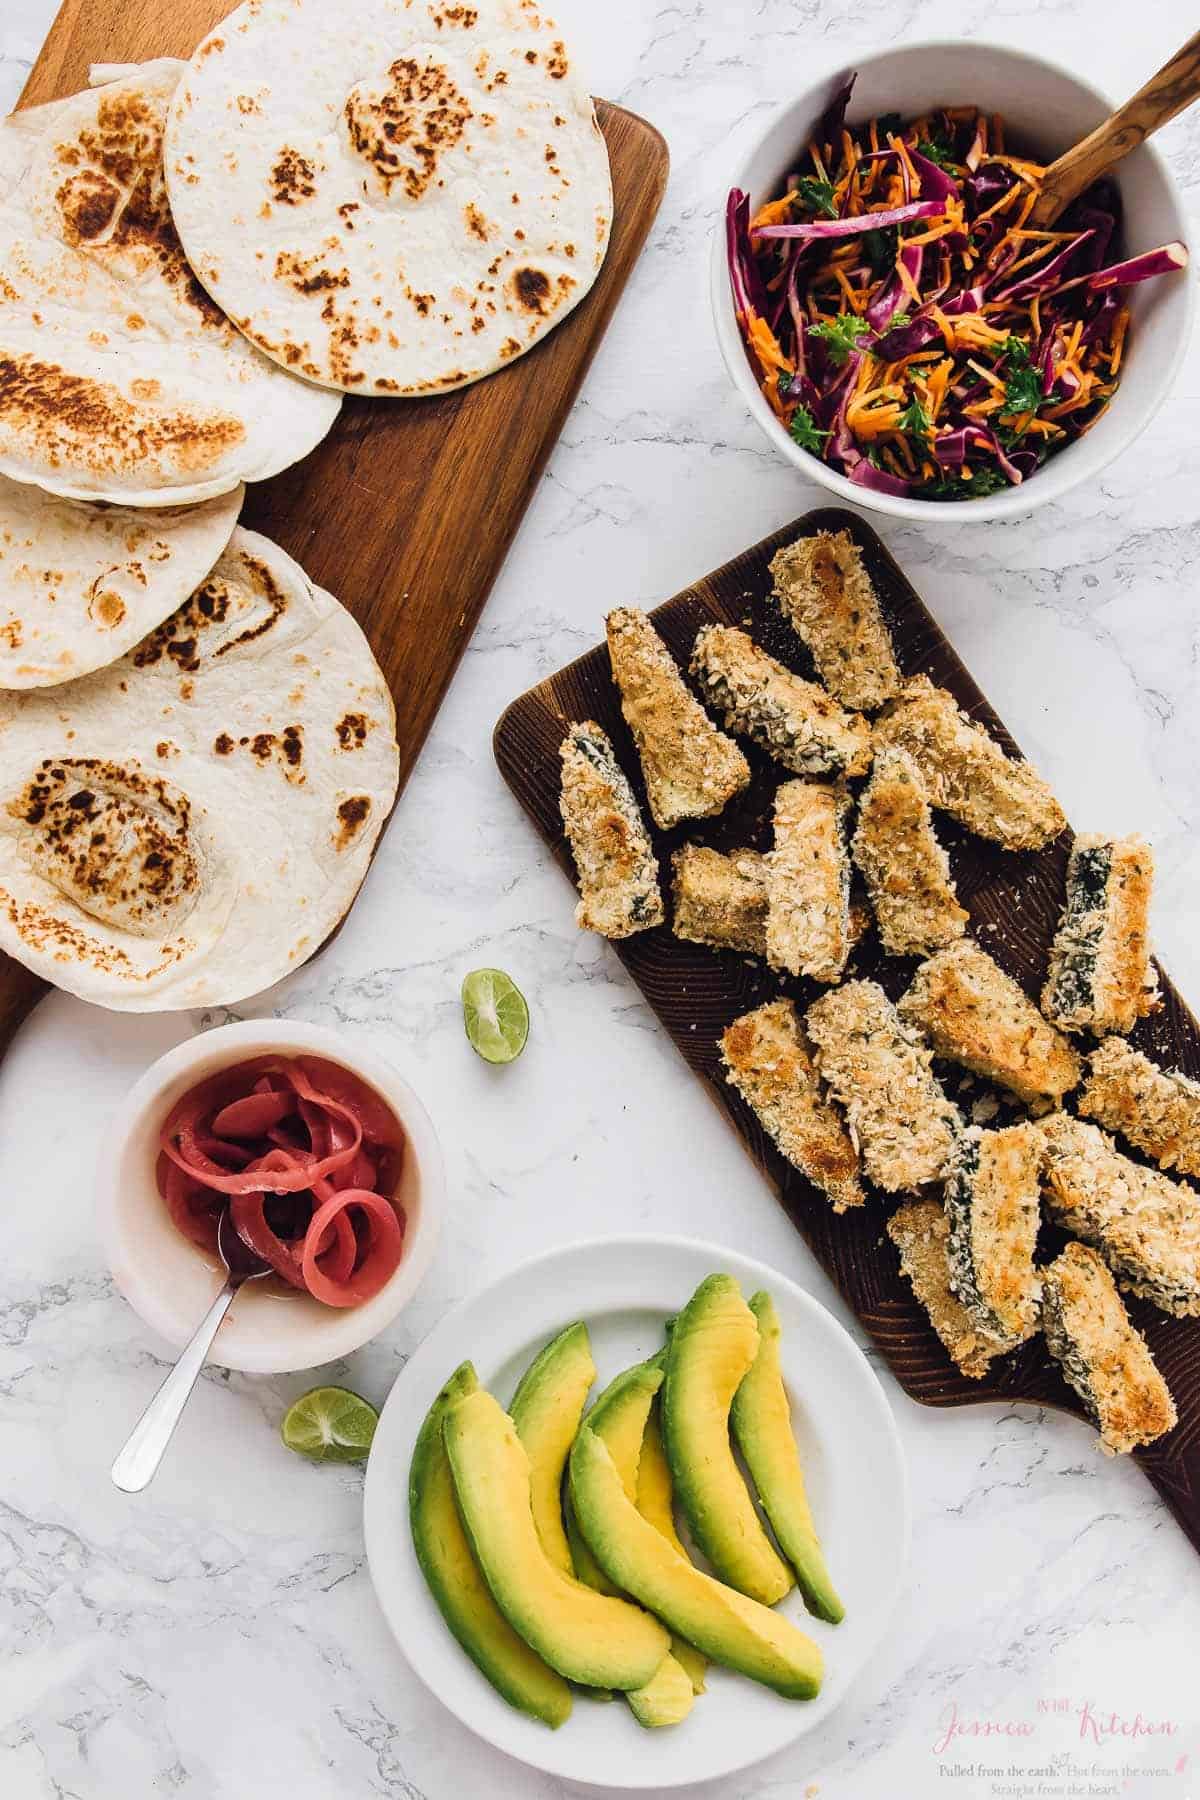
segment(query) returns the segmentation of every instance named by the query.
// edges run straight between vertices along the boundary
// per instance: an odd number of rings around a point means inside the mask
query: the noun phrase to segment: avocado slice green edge
[[[638,1466],[635,1499],[637,1509],[679,1555],[688,1558],[688,1553],[677,1532],[673,1508],[673,1487],[660,1425],[660,1396],[656,1394],[647,1418]],[[705,1691],[708,1659],[690,1643],[673,1635],[672,1654],[687,1672],[697,1696]]]
[[[729,1437],[729,1413],[737,1389],[755,1361],[759,1345],[758,1323],[733,1276],[715,1272],[702,1282],[675,1320],[668,1342],[662,1396],[663,1435],[675,1491],[693,1539],[723,1582],[767,1607],[782,1599],[793,1587],[792,1572],[771,1543],[734,1456]]]
[[[541,1350],[520,1379],[509,1412],[530,1462],[531,1503],[538,1534],[548,1558],[567,1575],[574,1572],[572,1554],[564,1526],[561,1498],[566,1461],[596,1373],[586,1324],[577,1321],[562,1331]]]
[[[587,1416],[587,1424],[605,1438],[617,1463],[626,1493],[633,1498],[647,1417],[661,1378],[661,1358],[634,1366],[616,1377],[602,1393]],[[647,1728],[660,1728],[682,1722],[693,1706],[696,1692],[692,1677],[674,1653],[675,1639],[671,1649],[650,1681],[640,1688],[626,1692],[625,1697],[637,1721]],[[571,1506],[568,1494],[569,1534],[578,1551],[577,1572],[582,1579],[606,1593],[618,1592],[590,1553]]]
[[[759,1353],[735,1394],[731,1410],[731,1427],[778,1542],[791,1563],[808,1611],[835,1625],[845,1617],[845,1609],[831,1579],[812,1516],[781,1370],[779,1348],[781,1329],[773,1298],[762,1290],[748,1301],[759,1327]]]
[[[489,1682],[510,1705],[556,1729],[572,1712],[570,1686],[516,1633],[498,1607],[475,1558],[458,1512],[450,1468],[443,1443],[442,1428],[446,1411],[461,1396],[478,1388],[475,1370],[465,1361],[451,1376],[434,1401],[417,1436],[409,1472],[409,1516],[415,1552],[429,1590],[453,1636]]]
[[[532,1513],[529,1460],[511,1419],[491,1394],[479,1388],[454,1400],[443,1420],[443,1439],[464,1528],[495,1601],[511,1625],[558,1674],[587,1686],[625,1690],[645,1686],[669,1651],[669,1635],[660,1622],[628,1600],[599,1595],[547,1558]]]
[[[591,1550],[611,1581],[660,1617],[678,1635],[713,1659],[792,1698],[812,1699],[819,1690],[824,1666],[820,1648],[786,1618],[709,1576],[679,1555],[631,1501],[614,1457],[588,1417],[580,1428],[570,1456],[569,1475],[573,1510]]]

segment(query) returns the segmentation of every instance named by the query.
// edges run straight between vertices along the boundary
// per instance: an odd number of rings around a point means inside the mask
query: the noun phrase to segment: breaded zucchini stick
[[[919,769],[931,805],[951,814],[973,833],[1012,849],[1040,848],[1060,835],[1067,820],[1048,785],[1027,761],[1010,759],[985,729],[969,719],[946,690],[935,687],[924,675],[907,680],[898,697],[889,703],[875,725],[875,746],[894,745],[908,751]]]
[[[737,1018],[722,1035],[721,1052],[730,1082],[749,1105],[786,1159],[829,1197],[836,1213],[865,1202],[859,1176],[859,1156],[834,1105],[823,1094],[792,1001],[780,1000],[762,1006]]]
[[[1157,985],[1149,959],[1149,908],[1154,872],[1152,851],[1139,836],[1116,839],[1088,835],[1075,838],[1068,869],[1066,901],[1052,949],[1042,1004],[1047,1015],[1069,1031],[1126,1032],[1157,1003]]]
[[[818,1071],[843,1109],[869,1179],[884,1191],[914,1190],[941,1175],[963,1120],[931,1072],[932,1055],[918,1033],[902,1020],[878,983],[856,979],[828,992],[809,1008],[804,1022]]]
[[[712,624],[703,628],[696,638],[691,667],[708,703],[723,716],[727,729],[748,737],[796,775],[852,776],[864,773],[870,760],[870,728],[864,719],[839,707],[819,686],[794,674],[758,647],[743,630]]]
[[[1004,1353],[1007,1346],[984,1333],[951,1289],[948,1253],[949,1224],[943,1207],[934,1199],[922,1199],[902,1204],[887,1221],[887,1231],[900,1252],[901,1268],[946,1350],[961,1372],[974,1380],[984,1377],[993,1358]]]
[[[845,530],[835,533],[819,532],[778,550],[770,565],[775,598],[812,656],[823,683],[843,707],[865,711],[875,710],[898,692],[901,681],[891,638],[858,547]]]
[[[673,931],[680,939],[765,957],[767,908],[766,859],[762,854],[745,848],[726,855],[699,844],[685,844],[673,855]]]
[[[1097,1248],[1123,1288],[1155,1303],[1162,1311],[1179,1316],[1200,1316],[1200,1194],[1118,1153],[1110,1138],[1096,1126],[1058,1112],[1037,1125],[1046,1145],[1042,1187],[1050,1215],[1072,1234]]]
[[[1034,1108],[1054,1106],[1081,1080],[1080,1060],[1069,1040],[1044,1018],[1017,983],[974,941],[963,939],[922,962],[898,1007],[901,1015],[922,1030],[937,1054],[1006,1089]]]
[[[1047,1346],[1099,1428],[1101,1445],[1108,1454],[1125,1453],[1154,1441],[1178,1423],[1174,1402],[1142,1335],[1133,1327],[1107,1266],[1093,1248],[1072,1241],[1044,1271],[1043,1324]]]
[[[850,802],[844,787],[795,779],[776,790],[774,813],[774,847],[767,856],[766,956],[774,967],[825,982],[836,982],[842,977],[850,949],[850,866],[845,831]]]
[[[1110,1131],[1118,1132],[1165,1169],[1175,1169],[1184,1175],[1200,1176],[1200,1085],[1177,1070],[1163,1070],[1119,1036],[1109,1036],[1090,1053],[1088,1078],[1078,1100],[1079,1111]]]
[[[644,610],[620,607],[607,615],[606,632],[613,678],[620,693],[623,714],[633,736],[643,771],[651,815],[660,829],[669,829],[684,819],[714,816],[750,781],[749,765],[739,747],[714,725],[686,685],[675,662]]]
[[[892,956],[926,955],[962,936],[969,915],[958,901],[946,853],[935,834],[929,805],[916,765],[905,750],[887,745],[876,752],[869,781],[860,798],[857,824],[852,843],[853,857],[867,885],[884,950]]]
[[[638,804],[605,732],[592,720],[571,725],[561,747],[562,778],[560,808],[576,864],[581,896],[575,913],[578,925],[615,940],[661,924],[664,918],[657,862]]]
[[[1040,1278],[1033,1261],[1040,1221],[1039,1170],[1044,1147],[1035,1126],[1023,1123],[992,1131],[970,1125],[957,1140],[946,1169],[944,1199],[949,1228],[948,1250],[951,1288],[980,1330],[1012,1348],[1035,1334],[1039,1324]]]

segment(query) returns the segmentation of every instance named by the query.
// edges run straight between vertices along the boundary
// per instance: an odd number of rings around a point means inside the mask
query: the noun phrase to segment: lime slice
[[[355,1462],[366,1460],[378,1421],[378,1413],[369,1403],[353,1392],[336,1386],[312,1389],[294,1402],[284,1416],[281,1427],[282,1441],[289,1449],[314,1461]]]
[[[505,1064],[514,1060],[524,1048],[529,1033],[529,1010],[523,995],[508,975],[499,969],[485,968],[470,972],[463,981],[461,992],[466,1035],[473,1048],[484,1060],[494,1064]]]

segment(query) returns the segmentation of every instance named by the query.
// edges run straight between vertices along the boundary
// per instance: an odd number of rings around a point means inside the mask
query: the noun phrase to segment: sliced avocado
[[[509,1412],[529,1459],[533,1512],[542,1546],[550,1560],[566,1574],[573,1571],[572,1554],[565,1534],[561,1503],[562,1483],[567,1457],[596,1373],[585,1323],[577,1323],[568,1327],[543,1348],[522,1377]]]
[[[588,1414],[588,1425],[604,1438],[619,1469],[625,1491],[631,1499],[635,1490],[645,1420],[662,1377],[659,1360],[628,1369],[607,1387]],[[637,1719],[644,1727],[655,1728],[678,1723],[691,1711],[696,1693],[690,1676],[674,1655],[668,1654],[649,1683],[624,1695]],[[604,1592],[617,1592],[586,1548],[568,1498],[573,1547],[578,1539],[581,1553],[576,1568],[582,1580]]]
[[[454,1637],[496,1689],[512,1705],[555,1728],[566,1721],[573,1702],[568,1684],[516,1633],[496,1605],[473,1554],[457,1511],[451,1474],[442,1439],[442,1423],[450,1405],[479,1386],[470,1362],[461,1365],[438,1394],[418,1434],[409,1473],[410,1524],[417,1558],[432,1595]]]
[[[639,1512],[681,1556],[687,1558],[687,1551],[678,1535],[674,1520],[672,1483],[659,1423],[659,1397],[656,1396],[646,1422],[638,1466],[635,1502]],[[672,1654],[689,1675],[695,1694],[704,1693],[706,1685],[707,1658],[691,1644],[672,1636]]]
[[[675,1491],[695,1542],[722,1580],[767,1607],[782,1598],[793,1586],[791,1573],[770,1543],[734,1457],[729,1439],[729,1413],[734,1394],[758,1353],[758,1325],[732,1276],[715,1273],[703,1281],[674,1323],[666,1353],[666,1376],[662,1392],[663,1434]]]
[[[808,1610],[833,1624],[844,1619],[844,1606],[833,1587],[811,1514],[781,1370],[779,1349],[781,1329],[773,1300],[765,1291],[754,1294],[748,1303],[759,1325],[759,1349],[754,1363],[742,1381],[732,1402],[731,1419],[734,1435],[757,1488],[758,1494],[778,1541],[793,1566]]]
[[[823,1662],[820,1648],[782,1616],[697,1569],[677,1553],[631,1501],[608,1447],[586,1419],[572,1449],[569,1467],[572,1505],[592,1552],[611,1580],[651,1609],[679,1635],[717,1661],[772,1688],[786,1697],[811,1698],[820,1690]]]
[[[564,1517],[566,1532],[572,1555],[573,1571],[577,1578],[599,1593],[614,1596],[619,1592],[608,1580],[593,1557],[575,1519],[568,1494],[564,1504]]]
[[[515,1630],[562,1676],[586,1685],[624,1689],[641,1687],[653,1676],[669,1649],[669,1635],[659,1622],[626,1600],[599,1595],[551,1562],[545,1553],[533,1518],[529,1461],[511,1419],[487,1391],[481,1388],[457,1398],[446,1410],[443,1436],[461,1517],[478,1562],[498,1606]]]
[[[695,1691],[689,1675],[672,1650],[662,1661],[651,1680],[640,1688],[627,1691],[624,1697],[639,1724],[648,1729],[661,1728],[677,1724],[687,1717],[694,1705]]]

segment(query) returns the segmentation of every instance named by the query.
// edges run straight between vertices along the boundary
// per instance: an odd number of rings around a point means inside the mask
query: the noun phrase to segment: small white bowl
[[[992,496],[966,501],[940,502],[883,494],[855,484],[792,442],[763,398],[746,357],[731,298],[726,259],[724,200],[729,187],[749,192],[752,210],[774,193],[814,129],[834,86],[835,72],[828,69],[776,114],[724,183],[711,257],[711,296],[718,340],[730,376],[771,445],[801,473],[854,505],[910,520],[971,523],[1025,515],[1094,476],[1133,442],[1155,416],[1171,386],[1188,343],[1193,307],[1193,282],[1190,270],[1138,284],[1130,292],[1132,319],[1121,383],[1106,411],[1087,434],[1071,444],[1020,485]],[[1079,77],[1026,52],[974,40],[925,42],[852,59],[858,73],[848,117],[856,123],[893,110],[907,120],[937,106],[974,105],[1002,115],[1014,139],[1050,160],[1099,124],[1113,108],[1109,98]],[[1124,205],[1122,256],[1130,256],[1187,235],[1185,214],[1176,184],[1154,144],[1144,144],[1113,171]]]
[[[400,1121],[406,1140],[398,1200],[405,1213],[404,1256],[390,1281],[371,1299],[348,1309],[326,1307],[307,1294],[278,1291],[274,1282],[249,1284],[238,1296],[218,1332],[209,1362],[235,1371],[277,1373],[313,1368],[354,1352],[392,1322],[415,1292],[431,1261],[445,1205],[444,1167],[434,1128],[419,1098],[397,1072],[368,1046],[321,1027],[293,1021],[253,1020],[207,1030],[159,1058],[135,1084],[117,1115],[99,1158],[97,1185],[98,1222],[113,1276],[123,1296],[151,1329],[176,1347],[186,1344],[224,1280],[224,1269],[175,1229],[154,1178],[160,1128],[172,1105],[190,1088],[220,1070],[264,1053],[315,1055],[341,1065],[375,1089]]]

